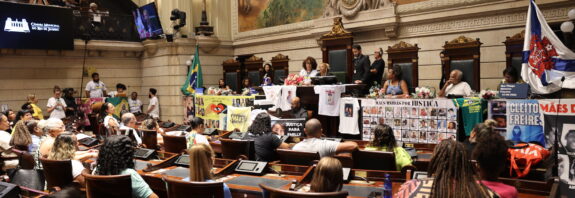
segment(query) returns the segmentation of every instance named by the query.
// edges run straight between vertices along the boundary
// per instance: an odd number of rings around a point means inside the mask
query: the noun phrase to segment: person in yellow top
[[[412,159],[405,149],[397,145],[395,137],[393,133],[393,129],[389,126],[384,124],[380,124],[375,127],[373,132],[374,134],[374,138],[372,142],[364,150],[371,151],[383,151],[388,152],[393,151],[395,155],[396,165],[397,171],[401,170],[404,166],[412,164]]]
[[[27,98],[27,100],[30,104],[32,106],[33,114],[32,113],[33,118],[39,120],[43,120],[44,118],[42,110],[38,105],[37,107],[38,100],[35,95],[36,94],[29,94]]]

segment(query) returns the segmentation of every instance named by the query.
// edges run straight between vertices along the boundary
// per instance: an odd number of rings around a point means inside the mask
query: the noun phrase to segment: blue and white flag
[[[533,0],[531,0],[526,21],[524,48],[523,49],[523,62],[521,74],[523,79],[530,84],[532,91],[539,94],[547,94],[555,92],[563,88],[575,89],[575,53],[565,46],[548,25],[543,14]],[[562,77],[566,77],[563,83],[561,81]]]

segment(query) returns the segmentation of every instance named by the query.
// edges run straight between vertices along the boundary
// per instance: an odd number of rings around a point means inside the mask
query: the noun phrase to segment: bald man
[[[304,118],[307,120],[308,117],[307,110],[301,107],[301,101],[299,97],[296,97],[292,99],[291,104],[291,111],[294,118]]]
[[[344,153],[350,153],[356,150],[358,147],[357,143],[349,141],[343,142],[337,142],[329,140],[324,140],[320,139],[322,135],[323,131],[320,121],[316,119],[311,119],[306,122],[304,130],[307,138],[294,146],[293,150],[297,151],[312,152],[319,152],[320,157],[333,156],[337,154]]]
[[[463,74],[461,70],[456,69],[451,72],[448,80],[443,87],[439,92],[439,97],[446,97],[449,95],[457,95],[461,96],[466,97],[470,96],[472,91],[468,83],[463,81],[462,80]]]

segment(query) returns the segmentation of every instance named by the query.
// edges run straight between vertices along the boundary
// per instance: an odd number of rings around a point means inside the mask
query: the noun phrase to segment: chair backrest
[[[224,188],[222,182],[192,182],[184,181],[177,179],[172,179],[165,177],[163,178],[166,183],[168,198],[213,198],[224,198]]]
[[[243,155],[244,156],[248,159],[254,159],[255,151],[253,147],[253,141],[243,140],[242,140],[221,139],[222,151],[222,157],[226,159],[234,159],[234,160],[239,158]]]
[[[120,175],[106,176],[94,175],[83,173],[86,183],[86,192],[87,198],[99,198],[103,197],[108,198],[119,198],[132,197],[132,192],[131,175]]]
[[[308,152],[298,151],[283,149],[277,149],[276,152],[281,164],[287,164],[302,165],[307,166],[312,165],[315,161],[320,159],[319,153],[315,152]]]
[[[355,169],[378,170],[387,170],[391,171],[396,170],[395,154],[392,152],[372,151],[358,150],[353,153],[354,165]]]
[[[187,147],[187,141],[185,137],[183,136],[161,135],[163,136],[164,143],[164,147],[166,152],[177,153],[181,153],[185,151]]]
[[[291,198],[295,197],[302,198],[345,198],[349,195],[347,191],[333,192],[325,192],[321,193],[311,192],[303,192],[291,191],[273,188],[265,185],[263,184],[259,184],[260,188],[264,191],[263,196],[264,194],[264,198]]]
[[[43,158],[40,158],[40,161],[44,169],[44,173],[46,180],[47,184],[47,188],[58,187],[62,188],[67,186],[73,183],[72,169],[72,165],[70,160],[51,160]]]
[[[157,150],[158,149],[157,144],[158,146],[157,136],[157,132],[154,130],[141,130],[142,134],[142,142],[145,146],[146,144],[146,148],[151,149]]]
[[[18,155],[19,159],[19,163],[18,164],[21,169],[34,169],[36,163],[34,159],[33,155],[23,150],[20,150],[12,148],[12,152],[13,152]]]

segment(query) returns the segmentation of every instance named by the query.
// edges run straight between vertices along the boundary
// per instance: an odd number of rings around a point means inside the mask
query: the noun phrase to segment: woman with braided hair
[[[132,191],[132,196],[139,198],[157,198],[158,196],[154,193],[143,179],[134,168],[134,148],[132,145],[132,140],[126,136],[109,136],[104,142],[100,149],[96,168],[93,172],[98,175],[131,175]]]
[[[398,193],[394,197],[402,198],[407,197],[453,198],[474,198],[497,197],[499,196],[485,186],[481,184],[475,176],[471,162],[469,160],[465,147],[460,143],[450,139],[447,139],[440,142],[435,148],[428,170],[428,178],[424,179],[414,179],[407,182],[402,185]]]

